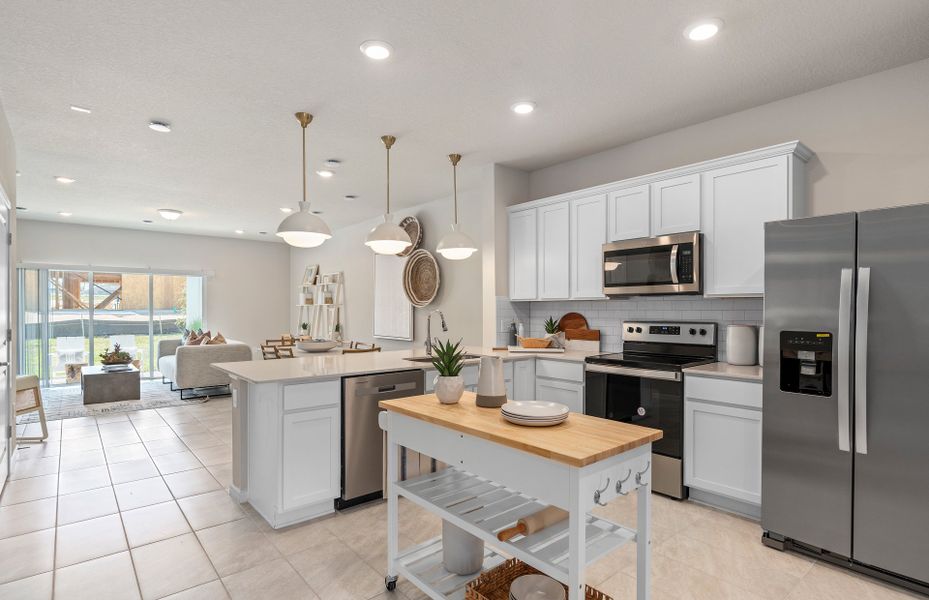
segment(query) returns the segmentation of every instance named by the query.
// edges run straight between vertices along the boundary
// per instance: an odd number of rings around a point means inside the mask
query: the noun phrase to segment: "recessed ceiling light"
[[[331,178],[334,174],[334,172],[330,170],[325,169],[323,170],[317,170],[316,172],[320,177],[327,178]]]
[[[352,201],[358,198],[357,197],[356,195],[345,195],[344,198],[344,200],[348,201]]]
[[[142,222],[146,224],[151,224],[154,222],[150,219],[143,219]]]
[[[265,231],[259,231],[258,234],[261,235],[265,235],[268,233]]]
[[[21,176],[21,172],[17,170],[16,172],[16,176],[18,177]]]
[[[235,233],[240,235],[243,234],[244,234],[244,230],[240,229],[238,229],[234,231]]]
[[[147,125],[150,129],[157,132],[166,133],[171,131],[171,127],[169,123],[164,122],[160,121],[152,121]]]
[[[70,212],[65,211],[61,211],[57,214],[63,217],[68,217],[72,216],[72,213]]]
[[[713,37],[719,32],[723,25],[723,21],[715,17],[710,19],[706,19],[693,23],[684,30],[684,36],[693,41],[705,41]]]
[[[392,53],[393,49],[391,45],[383,41],[369,40],[361,44],[360,49],[367,57],[377,60],[383,60],[389,57]]]
[[[521,101],[513,104],[511,107],[512,111],[518,114],[528,114],[534,111],[536,106],[534,102],[526,101]]]
[[[318,210],[314,210],[310,213],[317,215],[323,214],[323,211]]]
[[[18,206],[17,205],[16,210],[23,211],[29,210],[26,207],[22,206]]]
[[[70,108],[72,111],[86,114],[90,114],[92,112],[91,109],[75,105],[70,105]]]
[[[70,184],[75,182],[76,180],[75,179],[63,176],[56,176],[55,179],[58,182],[64,184]]]
[[[325,166],[330,169],[336,169],[340,167],[342,162],[336,159],[329,159],[324,162]]]
[[[281,212],[286,213],[290,213],[294,210],[292,208],[286,207],[281,207],[280,210]]]
[[[182,211],[174,209],[158,209],[158,212],[162,218],[173,221],[178,219],[183,213]]]

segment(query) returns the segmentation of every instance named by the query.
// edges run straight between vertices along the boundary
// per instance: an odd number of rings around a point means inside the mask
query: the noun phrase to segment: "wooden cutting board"
[[[570,329],[564,330],[566,340],[579,340],[598,341],[601,339],[600,330],[593,330],[584,328],[586,329]]]
[[[569,312],[562,317],[558,323],[558,329],[561,331],[565,331],[573,329],[588,329],[588,323],[585,317],[579,313],[575,312]]]

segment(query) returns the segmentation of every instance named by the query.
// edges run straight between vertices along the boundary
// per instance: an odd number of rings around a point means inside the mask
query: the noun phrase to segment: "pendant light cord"
[[[387,146],[386,165],[387,169],[386,188],[387,214],[390,214],[390,145]]]
[[[306,183],[307,179],[306,174],[306,125],[302,125],[302,166],[303,188],[303,202],[306,202],[307,194],[307,187]]]
[[[454,222],[456,226],[458,223],[458,217],[457,194],[457,165],[453,165],[453,177],[454,199]]]

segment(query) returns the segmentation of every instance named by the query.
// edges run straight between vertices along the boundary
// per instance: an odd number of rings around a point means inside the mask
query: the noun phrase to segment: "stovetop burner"
[[[599,355],[587,358],[588,363],[667,371],[680,371],[685,368],[715,362],[717,355],[717,327],[716,323],[698,322],[627,322],[622,323],[623,352]]]

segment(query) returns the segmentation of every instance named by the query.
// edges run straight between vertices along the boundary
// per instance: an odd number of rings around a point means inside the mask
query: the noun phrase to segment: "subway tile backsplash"
[[[497,315],[498,343],[505,343],[506,331],[501,331],[501,321],[516,318],[527,324],[528,335],[539,336],[544,334],[544,322],[550,315],[557,320],[567,312],[578,312],[586,316],[590,329],[601,329],[601,349],[605,352],[617,352],[622,350],[621,323],[627,320],[711,321],[719,324],[719,356],[721,361],[725,361],[726,326],[730,324],[747,324],[759,326],[763,324],[763,298],[707,298],[692,296],[656,296],[594,301],[511,302],[505,297],[497,297]]]

